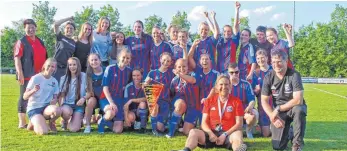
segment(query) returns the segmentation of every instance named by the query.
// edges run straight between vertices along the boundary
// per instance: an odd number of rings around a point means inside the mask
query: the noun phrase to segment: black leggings
[[[20,95],[18,101],[18,113],[26,113],[27,105],[28,101],[23,99],[23,95],[25,91],[29,81],[28,80],[24,80],[24,85],[20,85]]]

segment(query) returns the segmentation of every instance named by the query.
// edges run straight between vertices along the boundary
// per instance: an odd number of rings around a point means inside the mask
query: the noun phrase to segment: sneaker
[[[54,133],[57,133],[57,129],[55,123],[56,122],[50,122],[49,125],[50,130]]]
[[[25,125],[18,126],[18,129],[26,129],[28,125],[29,124],[25,124]]]
[[[296,144],[292,146],[292,151],[302,151],[302,148],[300,147],[301,146]]]
[[[252,129],[249,129],[247,126],[246,131],[247,138],[252,139],[254,139],[252,132]]]
[[[32,123],[30,121],[27,127],[27,130],[31,131],[34,130],[34,127]]]
[[[165,138],[171,138],[174,137],[168,134],[164,135],[167,137]]]
[[[140,130],[141,128],[141,122],[139,122],[135,121],[134,126],[135,131],[136,130]]]
[[[183,128],[179,128],[178,131],[182,133],[183,133]]]
[[[84,130],[84,133],[87,134],[91,133],[91,126],[86,126]]]
[[[142,134],[146,133],[146,129],[144,128],[140,128],[137,132],[140,134]]]
[[[61,122],[61,128],[64,132],[65,130],[66,132],[67,128],[68,123],[63,120]]]
[[[247,145],[245,144],[241,144],[241,146],[234,151],[247,151]]]
[[[153,135],[156,136],[164,136],[156,130],[152,130]]]

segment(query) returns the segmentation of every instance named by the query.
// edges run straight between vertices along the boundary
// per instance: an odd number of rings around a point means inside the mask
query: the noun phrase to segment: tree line
[[[324,23],[312,23],[306,26],[301,26],[298,30],[294,32],[295,46],[291,51],[291,56],[297,70],[305,77],[347,77],[347,9],[337,4],[335,9],[331,14],[331,21]],[[119,13],[117,8],[107,4],[96,10],[93,6],[83,6],[81,11],[74,13],[74,21],[76,25],[76,29],[75,34],[78,35],[81,25],[86,21],[90,22],[95,30],[98,19],[102,16],[106,16],[110,19],[111,25],[111,31],[122,31],[126,36],[130,36],[134,35],[132,31],[132,25],[123,25],[119,20]],[[32,17],[36,22],[38,29],[36,34],[44,41],[49,56],[53,56],[55,48],[55,36],[52,29],[53,19],[57,11],[56,7],[49,7],[49,2],[45,2],[33,3]],[[14,67],[13,54],[13,47],[16,41],[22,37],[25,33],[23,27],[23,19],[12,22],[12,27],[6,27],[1,30],[1,67]],[[191,24],[187,18],[187,12],[181,11],[177,11],[169,24],[165,23],[161,17],[154,14],[144,19],[144,32],[150,34],[153,26],[160,26],[163,30],[172,24],[189,31]],[[249,27],[249,18],[240,18],[240,26],[241,30]],[[285,38],[284,31],[279,24],[277,28],[280,38]],[[190,33],[190,38],[193,40],[199,37],[198,33]],[[232,25],[235,19],[231,18],[229,23]]]

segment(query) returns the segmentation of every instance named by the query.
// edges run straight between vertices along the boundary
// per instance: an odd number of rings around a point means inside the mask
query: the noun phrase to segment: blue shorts
[[[259,121],[258,122],[259,126],[270,126],[270,122],[271,123],[269,118],[268,116],[262,107],[263,106],[258,106],[259,117]],[[272,101],[273,100],[269,99],[269,103],[272,107]],[[260,98],[260,97],[258,97],[258,104],[261,104],[260,100],[259,102]]]
[[[73,104],[69,104],[63,103],[63,105],[66,105],[72,108],[73,112],[73,113],[78,112],[82,114],[84,114],[84,112],[85,106],[83,105],[84,106],[80,106]]]
[[[115,116],[114,121],[123,121],[124,119],[124,112],[123,107],[125,103],[126,99],[122,98],[118,98],[114,97],[115,98],[112,98],[117,107],[118,111]],[[100,108],[105,114],[105,107],[110,104],[109,103],[107,99],[108,98],[104,98],[99,101]]]
[[[44,106],[44,107],[33,109],[29,111],[27,111],[27,112],[29,119],[30,120],[34,115],[39,114],[43,115],[43,113],[45,109],[47,106]]]
[[[202,115],[202,111],[197,110],[194,108],[188,108],[185,115],[184,120],[184,122],[187,122],[192,124],[195,125],[196,125],[198,120],[200,123],[201,126]]]
[[[159,105],[159,109],[157,117],[157,121],[165,125],[167,121],[169,116],[170,106],[168,102],[163,100],[158,100],[157,104]]]

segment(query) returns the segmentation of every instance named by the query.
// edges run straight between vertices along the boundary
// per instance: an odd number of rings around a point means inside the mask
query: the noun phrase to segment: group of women
[[[84,23],[81,27],[77,39],[72,38],[76,31],[72,16],[55,22],[53,28],[56,35],[56,50],[52,59],[41,55],[39,60],[48,60],[36,62],[39,50],[46,52],[43,42],[41,43],[42,49],[28,45],[27,39],[34,41],[42,41],[35,35],[36,25],[33,20],[23,23],[27,35],[17,42],[14,55],[18,80],[21,86],[21,93],[19,101],[19,128],[25,128],[26,123],[22,113],[27,113],[30,120],[28,128],[38,134],[46,134],[50,131],[56,132],[55,120],[62,116],[62,128],[76,133],[84,125],[84,133],[92,132],[91,123],[96,121],[95,109],[99,107],[98,133],[104,133],[106,126],[116,133],[121,133],[124,127],[131,127],[141,132],[146,131],[148,119],[151,121],[152,133],[158,137],[166,133],[166,137],[170,138],[174,136],[176,130],[180,128],[184,134],[188,135],[189,131],[198,125],[202,115],[203,101],[211,91],[219,74],[228,74],[227,69],[230,63],[237,61],[241,79],[251,81],[254,92],[258,98],[258,109],[260,113],[260,118],[268,118],[261,108],[259,94],[262,84],[262,80],[270,69],[268,57],[271,51],[279,49],[289,54],[289,48],[295,46],[291,36],[291,26],[287,24],[283,26],[288,41],[278,39],[277,31],[273,28],[258,28],[256,33],[257,39],[251,39],[251,31],[247,29],[239,30],[239,13],[240,3],[235,2],[235,21],[233,27],[225,24],[221,37],[215,11],[210,13],[205,12],[206,21],[199,24],[198,31],[200,38],[195,40],[192,45],[188,44],[189,32],[172,25],[168,27],[169,41],[165,37],[162,29],[157,26],[153,27],[151,35],[143,32],[144,26],[141,20],[134,21],[133,30],[135,36],[125,37],[124,32],[110,32],[111,23],[107,17],[100,17],[95,31],[90,23]],[[153,111],[148,111],[148,106],[142,84],[162,83],[164,86]],[[30,57],[34,59],[28,64],[37,69],[29,74],[23,74],[28,66],[26,60]],[[32,51],[33,57],[25,54],[26,49]],[[269,131],[262,130],[264,136],[269,136]],[[60,26],[65,23],[64,32],[60,31]],[[240,43],[239,57],[235,56]],[[269,126],[270,122],[264,124],[258,123],[262,126]],[[213,36],[208,36],[211,30]],[[50,124],[45,124],[48,119]]]

